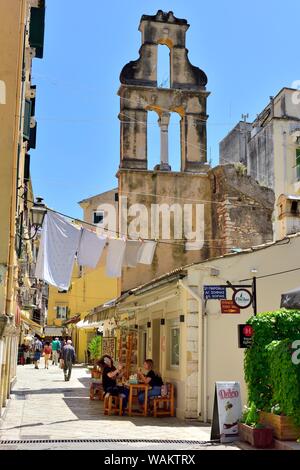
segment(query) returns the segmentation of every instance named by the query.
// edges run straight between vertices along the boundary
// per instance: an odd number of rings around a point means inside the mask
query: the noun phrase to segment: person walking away
[[[75,362],[75,356],[76,358],[74,346],[73,348],[72,343],[72,341],[67,339],[67,343],[64,347],[62,353],[64,364],[64,373],[65,381],[69,381],[71,376],[72,366]]]
[[[52,349],[49,342],[45,342],[45,345],[43,351],[45,364],[45,368],[49,369],[48,368],[49,362],[49,359],[51,355]]]
[[[38,364],[39,363],[42,351],[42,344],[39,338],[35,336],[35,340],[33,345],[34,355],[34,361],[35,369],[39,369]]]
[[[62,370],[63,368],[63,349],[66,344],[67,344],[66,340],[62,338],[60,341],[60,347],[59,362],[59,366]]]
[[[60,348],[61,348],[59,339],[57,337],[52,341],[51,345],[52,351],[52,365],[58,365],[58,363]]]
[[[160,396],[161,392],[161,387],[163,383],[162,379],[159,374],[155,373],[153,369],[153,363],[152,359],[146,359],[143,366],[147,373],[138,372],[138,377],[140,381],[144,383],[149,385],[148,395],[148,399],[151,397]],[[138,394],[138,400],[141,407],[144,403],[145,395],[144,391]]]

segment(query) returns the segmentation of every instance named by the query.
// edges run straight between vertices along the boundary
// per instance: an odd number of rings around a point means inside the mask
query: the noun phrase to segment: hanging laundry
[[[72,273],[75,255],[78,249],[81,234],[81,230],[73,225],[60,215],[48,210],[44,218],[39,249],[35,273],[35,277],[42,280],[63,290],[68,290],[70,284]]]
[[[140,257],[141,250],[143,245],[142,241],[136,240],[127,240],[126,243],[125,256],[124,254],[123,266],[132,267],[136,267]]]
[[[107,276],[112,277],[121,277],[123,260],[124,258],[126,246],[126,241],[123,239],[109,239],[108,249],[106,261],[106,272]]]
[[[86,266],[95,269],[101,256],[107,240],[107,237],[102,235],[98,236],[96,232],[83,228],[80,240],[77,258],[79,265]]]
[[[138,263],[150,265],[152,262],[154,255],[157,243],[154,241],[143,241],[142,243],[142,247],[139,256]]]

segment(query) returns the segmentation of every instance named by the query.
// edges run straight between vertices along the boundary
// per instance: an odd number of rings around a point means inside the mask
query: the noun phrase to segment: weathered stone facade
[[[149,230],[140,237],[161,240],[158,244],[154,261],[151,266],[139,265],[136,269],[125,268],[122,278],[122,292],[180,266],[199,261],[228,252],[233,247],[242,248],[272,240],[272,228],[273,192],[260,186],[248,176],[241,173],[232,164],[210,169],[206,159],[207,146],[206,141],[206,101],[209,93],[206,89],[207,78],[204,72],[190,64],[185,46],[185,35],[189,26],[185,20],[175,18],[172,12],[166,13],[159,11],[155,16],[142,15],[139,29],[143,35],[139,59],[128,63],[123,69],[120,76],[121,86],[119,90],[120,102],[121,139],[120,143],[119,196],[120,232],[130,234],[128,229],[135,219],[137,211],[127,212],[126,219],[123,215],[122,204],[130,208],[141,205],[145,208],[144,219]],[[193,216],[193,227],[196,223],[195,208],[198,204],[203,206],[203,242],[199,248],[191,248],[187,241],[183,218],[176,219],[173,204],[181,205],[182,215],[190,203]],[[152,172],[147,166],[147,113],[150,109],[157,112],[161,135],[161,161]],[[181,172],[172,172],[168,160],[168,124],[170,112],[177,112],[181,117],[180,127],[181,139]],[[170,89],[157,88],[157,48],[159,44],[166,44],[170,50]],[[157,217],[161,225],[167,216],[173,222],[170,239],[164,240],[161,231],[153,235],[151,211],[155,205],[167,204],[170,210]]]

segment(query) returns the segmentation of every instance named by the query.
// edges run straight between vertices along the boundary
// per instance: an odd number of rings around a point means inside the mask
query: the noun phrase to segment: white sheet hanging
[[[125,256],[124,254],[123,266],[132,267],[136,267],[139,260],[141,251],[143,244],[141,241],[137,240],[127,240],[126,243]]]
[[[38,255],[35,274],[35,277],[42,280],[63,290],[68,290],[70,284],[72,273],[75,255],[78,249],[81,232],[80,228],[75,227],[62,216],[51,211],[48,211],[44,219]]]
[[[126,241],[123,239],[109,239],[109,241],[106,262],[106,272],[107,276],[112,277],[121,277],[123,261],[126,247]]]
[[[156,248],[157,242],[153,241],[143,241],[141,250],[139,254],[139,256],[138,263],[150,265],[152,263]]]
[[[95,269],[101,256],[107,240],[107,237],[102,235],[98,236],[96,232],[83,228],[80,240],[77,258],[79,265],[86,266]]]

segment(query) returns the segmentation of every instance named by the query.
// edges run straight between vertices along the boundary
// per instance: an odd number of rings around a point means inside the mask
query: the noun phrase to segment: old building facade
[[[36,147],[36,131],[35,108],[36,88],[31,81],[32,61],[34,57],[43,58],[45,4],[44,0],[0,0],[0,15],[2,19],[0,34],[1,55],[0,70],[0,186],[1,190],[0,205],[0,371],[0,416],[10,395],[11,386],[16,374],[18,344],[22,314],[28,321],[28,328],[34,325],[40,333],[42,329],[34,319],[42,322],[46,304],[45,293],[42,288],[33,278],[33,269],[35,261],[36,247],[31,236],[31,210],[33,195],[30,173],[30,150]]]
[[[300,191],[300,104],[299,91],[291,88],[283,88],[275,97],[271,97],[268,104],[252,123],[240,123],[220,142],[220,163],[224,164],[229,162],[242,163],[247,167],[247,172],[262,185],[273,189],[275,194],[274,221],[274,229],[276,238],[281,238],[288,234],[295,233],[300,230],[300,206],[298,206]]]

